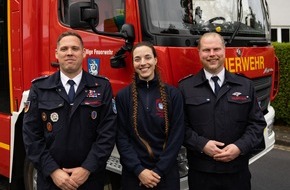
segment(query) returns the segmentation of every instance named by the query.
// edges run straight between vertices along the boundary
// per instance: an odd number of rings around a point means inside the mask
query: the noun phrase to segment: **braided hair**
[[[136,83],[136,78],[138,74],[135,72],[133,76],[132,85],[132,90],[133,106],[133,110],[132,119],[134,131],[136,135],[145,146],[151,158],[155,158],[151,147],[149,143],[143,138],[141,136],[138,131],[138,95]],[[165,125],[165,129],[164,134],[165,132],[165,137],[163,147],[163,151],[165,148],[167,143],[169,130],[168,106],[168,102],[167,99],[168,99],[165,88],[165,84],[162,81],[159,73],[157,69],[155,69],[155,73],[157,77],[159,84],[159,89],[161,97],[161,101],[163,105],[164,115]],[[149,47],[152,51],[153,54],[156,59],[157,55],[157,54],[155,49],[151,43],[147,42],[141,42],[133,47],[132,52],[138,47],[145,46]]]

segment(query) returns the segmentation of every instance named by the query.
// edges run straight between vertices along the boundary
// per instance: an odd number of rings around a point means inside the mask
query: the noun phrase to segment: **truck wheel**
[[[37,190],[37,170],[34,168],[32,163],[26,158],[24,164],[24,178],[25,190]]]

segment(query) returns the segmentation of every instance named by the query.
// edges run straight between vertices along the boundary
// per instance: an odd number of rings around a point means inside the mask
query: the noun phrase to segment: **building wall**
[[[285,42],[289,42],[290,36],[290,10],[289,12],[290,6],[290,1],[288,0],[267,0],[269,7],[270,14],[271,20],[271,27],[272,25],[271,35],[272,41]]]

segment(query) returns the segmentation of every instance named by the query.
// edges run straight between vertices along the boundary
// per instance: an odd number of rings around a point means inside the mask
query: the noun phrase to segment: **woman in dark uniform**
[[[145,189],[150,188],[157,189],[176,190],[180,188],[177,158],[178,153],[183,141],[184,135],[184,125],[183,102],[181,94],[177,88],[168,85],[161,81],[156,65],[157,61],[156,49],[149,42],[142,42],[133,47],[132,51],[133,55],[133,64],[135,71],[132,83],[120,91],[117,95],[116,100],[118,112],[118,128],[117,145],[120,155],[123,168],[122,173],[122,185],[123,189]]]

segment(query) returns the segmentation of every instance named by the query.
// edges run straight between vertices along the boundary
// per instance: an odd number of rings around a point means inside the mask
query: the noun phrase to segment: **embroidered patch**
[[[24,101],[24,111],[26,114],[29,110],[30,106],[30,101],[26,101],[25,103]]]

